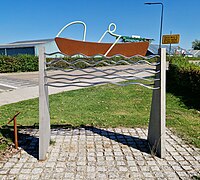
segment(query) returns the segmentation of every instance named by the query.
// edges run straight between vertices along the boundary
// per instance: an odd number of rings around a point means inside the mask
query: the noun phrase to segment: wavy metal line
[[[79,63],[83,63],[88,66],[91,67],[98,66],[96,65],[102,64],[108,66],[112,66],[121,64],[132,65],[146,64],[152,66],[156,66],[160,64],[159,62],[157,63],[151,63],[145,60],[140,60],[136,62],[133,61],[129,59],[130,60],[122,60],[116,61],[110,60],[108,61],[110,62],[106,62],[109,60],[101,60],[93,63],[94,64],[84,61],[86,60],[80,59],[78,59],[74,61],[70,62],[66,60],[62,59],[57,59],[46,63],[46,65],[50,65],[55,64],[59,62],[63,62],[67,64],[68,65],[75,65]]]
[[[45,78],[53,79],[57,80],[55,79],[64,79],[69,80],[84,79],[84,78],[87,79],[85,78],[90,79],[101,78],[105,78],[111,76],[120,77],[118,78],[122,77],[126,77],[124,76],[128,77],[139,78],[138,76],[135,76],[139,73],[141,72],[136,72],[132,73],[128,72],[126,73],[130,75],[121,75],[113,73],[105,74],[101,75],[87,74],[75,74],[77,75],[68,74],[64,73],[66,74],[57,74],[49,75],[45,75]],[[146,80],[148,77],[149,80],[150,76],[149,75],[146,79],[145,77]],[[76,77],[74,78],[67,78],[69,77]],[[159,80],[160,79],[155,79],[155,81]],[[140,79],[141,78],[143,77],[140,77]]]
[[[108,84],[113,84],[118,86],[122,86],[135,85],[139,85],[145,87],[149,89],[155,90],[161,88],[159,87],[154,88],[156,87],[150,87],[155,84],[146,85],[141,83],[134,82],[136,83],[133,82],[125,83],[124,84],[115,82],[97,82],[95,83],[86,83],[89,85],[80,85],[82,84],[78,85],[72,84],[61,85],[57,86],[59,85],[54,85],[54,83],[48,83],[45,85],[58,88],[60,88],[73,86],[80,87],[88,87],[102,84],[106,84],[110,83]],[[79,82],[82,83],[84,82]]]
[[[63,80],[72,81],[85,79],[87,80],[98,79],[98,78],[111,80],[112,79],[117,79],[132,80],[144,80],[149,82],[158,81],[161,79],[152,79],[141,77],[139,77],[131,75],[122,75],[124,76],[119,75],[115,74],[117,75],[111,77],[107,75],[103,76],[96,76],[84,77],[88,75],[81,76],[74,78],[57,77],[47,76],[44,77],[46,78],[56,80]]]
[[[80,59],[70,62],[66,60],[60,59],[59,60],[53,61],[52,61],[45,64],[50,65],[55,64],[59,62],[63,62],[67,64],[68,65],[75,65],[79,63],[83,63],[88,66],[96,66],[102,63],[105,65],[109,66],[111,65],[115,65],[118,64],[114,61],[109,61],[114,64],[111,64],[107,62],[105,61],[107,60],[104,60],[98,61],[93,64],[85,61],[86,60]]]
[[[63,55],[63,56],[71,58],[71,57],[76,56],[82,56],[84,58],[102,58],[111,59],[115,57],[122,57],[126,59],[135,58],[133,57],[138,57],[146,59],[151,59],[155,57],[161,57],[158,55],[142,56],[138,54],[139,55],[136,55],[128,57],[121,54],[118,54],[108,57],[101,54],[97,54],[92,56],[88,56],[84,54],[80,53],[72,55],[71,56],[61,52],[55,52],[53,53],[45,53],[45,55],[50,56],[52,56],[58,54]]]
[[[68,70],[63,69],[63,68],[56,67],[52,67],[47,69],[48,70],[59,70],[66,73],[70,73],[76,71],[74,70],[86,73],[93,73],[97,72],[106,74],[111,75],[115,73],[122,72],[128,73],[130,74],[132,73],[128,71],[134,71],[138,73],[145,72],[152,74],[156,74],[160,72],[161,71],[157,71],[154,69],[149,68],[137,69],[131,68],[121,69],[117,70],[113,68],[106,69],[104,70],[98,69],[93,67],[84,69],[75,68]],[[78,75],[74,74],[72,75],[68,74],[70,76],[80,76],[77,74]],[[89,70],[92,69],[92,71],[86,71]],[[111,71],[111,73],[107,72],[110,71]]]
[[[48,75],[48,73],[45,77],[45,78],[56,79],[61,77],[64,78],[71,77],[75,77],[74,79],[83,78],[90,78],[88,79],[96,78],[107,77],[111,76],[122,77],[128,76],[127,77],[131,76],[129,77],[139,77],[134,75],[138,74],[138,72],[136,72],[134,73],[121,74],[121,75],[113,73],[111,74],[93,75],[95,74],[79,74],[75,75],[69,74],[70,75],[66,74],[58,74]],[[72,80],[73,78],[68,78]],[[151,76],[147,76],[148,78]]]

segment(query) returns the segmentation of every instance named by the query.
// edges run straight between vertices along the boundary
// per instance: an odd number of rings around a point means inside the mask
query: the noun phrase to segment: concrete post
[[[45,53],[45,49],[42,45],[40,48],[39,46],[39,160],[44,160],[46,159],[46,155],[50,141],[50,118],[49,109],[48,94],[48,90],[46,86],[45,85],[45,64],[46,60]]]
[[[149,125],[148,132],[148,138],[147,138],[150,144],[152,152],[162,158],[165,158],[165,136],[166,116],[166,49],[161,47],[160,52],[160,64],[156,68],[157,71],[161,72],[156,75],[156,79],[160,79],[160,81],[156,81],[154,87],[160,87],[159,89],[155,90],[153,90],[152,101],[151,108]]]

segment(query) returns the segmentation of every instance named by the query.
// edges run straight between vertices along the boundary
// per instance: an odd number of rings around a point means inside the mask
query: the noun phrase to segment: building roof
[[[170,45],[162,45],[162,48],[166,48],[167,55],[168,54],[174,54],[175,52],[175,51],[179,50],[180,51],[184,50],[185,52],[185,54],[189,54],[191,53],[186,50],[178,46],[171,46],[171,52],[170,49]],[[159,45],[155,44],[150,44],[148,50],[150,52],[153,54],[157,54],[158,53]]]
[[[40,40],[33,40],[23,41],[19,41],[7,44],[4,44],[0,45],[0,48],[10,48],[25,47],[31,47],[36,45],[43,44],[53,41],[55,40],[53,39],[44,39]]]
[[[200,50],[195,50],[191,49],[193,50],[189,50],[190,53],[195,56],[200,55]]]

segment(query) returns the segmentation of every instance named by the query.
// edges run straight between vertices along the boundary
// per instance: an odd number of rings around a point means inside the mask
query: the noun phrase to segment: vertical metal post
[[[143,4],[150,5],[161,5],[161,11],[160,26],[160,32],[159,45],[159,49],[161,49],[162,34],[163,20],[163,12],[164,6],[162,2],[147,2]],[[159,51],[158,49],[158,53],[159,55]]]
[[[14,138],[15,148],[18,149],[18,139],[17,126],[17,121],[16,117],[21,113],[19,112],[17,112],[13,117],[13,118],[9,120],[7,124],[10,124],[13,120],[14,122]]]
[[[160,27],[160,34],[159,47],[161,49],[162,35],[163,21],[163,3],[160,3],[161,7],[161,14]]]
[[[165,157],[165,134],[166,114],[166,49],[161,47],[160,52],[161,57],[160,61],[160,65],[156,67],[156,71],[160,71],[161,72],[156,75],[156,78],[160,79],[160,81],[156,81],[154,87],[159,87],[159,89],[153,90],[153,92],[151,108],[150,118],[148,130],[148,140],[150,145],[153,152],[154,153],[160,157],[163,158]]]
[[[39,160],[45,160],[46,158],[46,153],[47,153],[50,141],[50,119],[49,108],[48,95],[48,91],[46,86],[45,73],[45,69],[46,65],[45,64],[46,60],[45,53],[45,49],[42,45],[40,48],[39,46]]]
[[[17,126],[17,121],[15,116],[14,119],[14,138],[15,144],[15,148],[18,149],[18,139]]]
[[[169,51],[169,64],[171,61],[171,46],[172,44],[170,42]],[[170,36],[172,33],[172,31],[170,31]]]

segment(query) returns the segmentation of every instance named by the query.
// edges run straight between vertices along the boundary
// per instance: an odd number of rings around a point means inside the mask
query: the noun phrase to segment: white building
[[[200,50],[190,50],[189,52],[191,53],[193,57],[200,57]]]
[[[48,53],[59,52],[59,50],[54,40],[55,39],[42,39],[44,40],[40,40],[24,41],[20,41],[7,44],[0,45],[0,55],[11,55],[9,56],[20,54],[29,54],[38,56],[38,47],[42,45],[45,47],[45,52]]]

